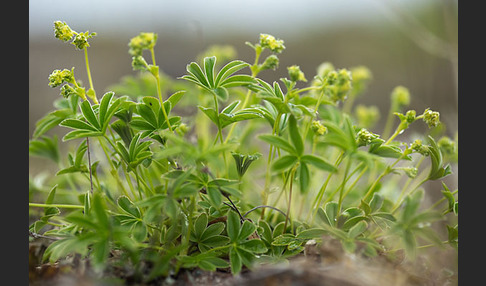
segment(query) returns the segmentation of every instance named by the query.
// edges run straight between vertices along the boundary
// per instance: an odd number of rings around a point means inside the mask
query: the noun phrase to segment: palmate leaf
[[[149,146],[154,142],[148,141],[140,142],[141,136],[140,132],[133,137],[128,149],[120,142],[116,142],[118,151],[122,158],[128,166],[128,171],[136,168],[143,161],[150,158],[154,154],[150,151]]]
[[[113,92],[106,92],[103,96],[99,105],[92,106],[88,101],[83,101],[80,106],[84,120],[71,118],[66,119],[59,123],[59,125],[70,128],[75,129],[64,136],[61,140],[66,141],[81,138],[103,136],[105,133],[111,119],[121,104],[123,99],[119,98],[113,100],[114,94]],[[97,115],[93,108],[93,107],[97,107]]]
[[[203,70],[197,63],[192,62],[186,66],[186,69],[189,74],[181,77],[181,78],[192,82],[204,89],[216,95],[219,99],[224,101],[228,98],[228,94],[226,88],[249,85],[256,82],[254,78],[248,75],[232,75],[242,69],[250,66],[248,63],[238,60],[233,61],[227,64],[215,75],[215,70],[216,56],[203,58]]]

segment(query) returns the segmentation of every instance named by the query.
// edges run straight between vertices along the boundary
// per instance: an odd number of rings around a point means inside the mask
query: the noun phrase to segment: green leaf
[[[73,129],[98,132],[100,131],[93,126],[81,120],[77,119],[70,119],[70,118],[62,121],[59,125],[64,127],[68,127]]]
[[[258,138],[276,147],[284,150],[291,154],[292,154],[297,156],[298,154],[297,150],[289,143],[287,141],[280,137],[275,135],[259,135]]]
[[[215,236],[210,236],[206,238],[206,237],[201,239],[200,243],[205,246],[212,248],[222,246],[227,244],[230,240],[227,236],[219,235],[213,235]]]
[[[167,103],[167,101],[171,103],[171,108],[173,108],[182,98],[182,96],[187,92],[184,90],[180,90],[182,91],[178,91],[172,94],[166,101]]]
[[[322,170],[330,172],[336,172],[337,168],[333,166],[333,165],[318,157],[314,155],[308,154],[301,156],[301,162],[309,163],[310,164]]]
[[[240,257],[235,247],[231,247],[229,251],[229,256],[231,268],[231,271],[233,275],[238,274],[241,270],[242,266],[242,262]]]
[[[209,86],[211,89],[215,88],[214,79],[214,70],[216,59],[215,55],[211,57],[205,57],[203,61],[204,61],[204,70]]]
[[[385,219],[389,221],[395,222],[396,220],[396,219],[391,213],[383,212],[375,212],[371,215],[374,217],[377,217]]]
[[[207,108],[202,106],[198,106],[198,107],[215,125],[219,127],[220,126],[219,117],[218,113],[212,108]]]
[[[250,66],[249,64],[240,60],[235,60],[225,65],[219,72],[216,77],[215,82],[215,86],[220,86],[221,81],[226,78],[238,71],[246,67]]]
[[[255,83],[255,79],[249,75],[234,75],[232,76],[227,78],[223,80],[219,83],[219,87],[223,87],[227,88],[239,86],[249,85],[253,83]]]
[[[304,144],[301,136],[298,130],[296,118],[292,115],[291,115],[288,122],[289,132],[290,138],[292,142],[298,156],[302,156],[304,149]]]
[[[93,211],[97,220],[98,229],[99,228],[106,229],[106,231],[109,227],[109,220],[108,216],[106,212],[106,207],[104,204],[100,194],[99,193],[95,193],[93,197],[92,211]]]
[[[265,253],[268,249],[265,245],[263,241],[258,239],[251,239],[253,240],[248,240],[240,244],[239,243],[239,247],[250,252],[255,253]]]
[[[327,234],[327,231],[323,229],[319,228],[310,228],[312,229],[307,229],[300,232],[296,235],[296,238],[301,239],[311,239],[320,238],[324,235]]]
[[[228,99],[229,95],[227,89],[223,87],[218,87],[212,90],[212,92],[222,101],[226,101]]]
[[[101,130],[101,126],[99,121],[97,117],[95,115],[91,105],[90,105],[89,101],[85,100],[87,101],[83,101],[80,106],[84,117],[90,124],[96,128],[96,130]]]
[[[308,166],[304,163],[302,161],[298,168],[299,179],[300,187],[300,192],[303,193],[307,192],[310,180],[310,176]]]
[[[50,159],[55,162],[59,164],[60,158],[58,143],[58,139],[57,135],[53,135],[52,138],[45,136],[40,137],[42,138],[31,140],[29,142],[29,155],[34,156],[44,157]]]
[[[226,114],[230,114],[239,104],[242,101],[238,100],[236,100],[234,101],[223,109],[221,112],[222,113]]]
[[[371,211],[369,212],[375,212],[379,210],[382,207],[384,200],[383,196],[380,195],[376,193],[374,193],[372,198],[369,204]]]
[[[237,112],[230,114],[222,113],[219,115],[220,125],[221,123],[221,128],[223,128],[233,123],[235,123],[241,121],[253,119],[258,118],[263,118],[263,116],[259,113],[249,111],[245,110],[241,110]]]
[[[103,136],[103,133],[98,131],[79,130],[75,130],[66,134],[62,139],[63,142],[67,141],[82,138],[90,137],[94,137]]]
[[[251,222],[247,220],[245,220],[239,230],[238,236],[237,239],[239,241],[245,240],[247,237],[254,233],[257,227]]]
[[[117,201],[118,206],[124,211],[128,214],[134,217],[138,218],[142,218],[142,216],[139,208],[133,204],[133,203],[128,197],[124,196],[120,196]]]
[[[279,173],[286,170],[295,165],[295,164],[298,160],[298,158],[296,156],[292,155],[285,155],[283,156],[282,156],[273,162],[272,167],[271,167],[274,172],[278,172]]]
[[[211,89],[211,87],[208,82],[205,76],[205,75],[197,63],[193,62],[188,65],[187,64],[186,70],[196,79],[200,86],[201,86],[209,90]]]
[[[292,242],[296,239],[294,235],[290,234],[283,234],[275,237],[274,238],[271,244],[275,246],[286,246]]]
[[[194,226],[194,234],[198,240],[201,239],[202,235],[206,229],[206,228],[208,221],[207,214],[203,212],[204,213],[201,213],[195,221]]]
[[[350,229],[348,233],[348,237],[351,238],[355,238],[361,234],[367,229],[368,225],[365,220],[362,220],[360,221],[352,227]]]
[[[240,228],[240,221],[239,217],[234,211],[230,210],[229,209],[227,216],[227,233],[229,237],[232,242],[236,242],[238,239],[239,232]]]

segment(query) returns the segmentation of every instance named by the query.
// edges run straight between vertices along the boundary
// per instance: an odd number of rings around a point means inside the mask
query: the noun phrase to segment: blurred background
[[[57,20],[65,21],[71,28],[79,32],[97,32],[97,36],[90,40],[89,59],[95,88],[101,96],[109,86],[119,82],[123,76],[138,74],[133,71],[127,45],[130,39],[140,32],[154,32],[159,35],[155,51],[157,63],[164,72],[174,78],[184,75],[186,65],[195,60],[197,55],[213,44],[233,45],[238,54],[237,58],[253,63],[253,50],[245,45],[246,41],[257,43],[260,33],[270,34],[285,41],[286,50],[279,55],[280,63],[278,71],[263,71],[260,77],[271,82],[287,75],[287,67],[296,63],[310,80],[315,75],[317,67],[323,62],[330,62],[337,68],[348,68],[363,65],[371,70],[373,78],[365,94],[356,100],[354,104],[377,105],[380,111],[383,125],[390,105],[390,93],[395,86],[402,85],[409,89],[412,97],[409,109],[415,109],[419,115],[427,108],[440,112],[442,121],[446,127],[446,135],[454,138],[458,125],[458,0],[347,0],[343,1],[311,0],[292,1],[286,0],[247,0],[243,1],[221,0],[200,1],[196,0],[135,1],[125,0],[96,0],[72,1],[47,0],[29,2],[29,135],[33,133],[36,121],[53,109],[53,101],[59,97],[59,90],[48,87],[48,76],[53,70],[76,67],[76,77],[87,82],[83,52],[56,39],[53,32],[53,22]],[[31,158],[31,169],[35,167],[35,159]],[[382,129],[379,125],[374,132],[380,133]]]

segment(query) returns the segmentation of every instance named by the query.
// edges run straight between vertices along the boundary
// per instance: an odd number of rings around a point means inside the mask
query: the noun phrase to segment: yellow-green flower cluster
[[[352,82],[353,83],[352,92],[353,95],[358,95],[362,93],[366,88],[368,83],[372,78],[372,74],[370,70],[367,67],[363,66],[359,66],[351,68]]]
[[[59,21],[54,21],[54,29],[55,37],[61,40],[61,41],[68,42],[72,40],[71,44],[73,44],[77,49],[81,50],[90,46],[87,40],[97,35],[95,32],[91,33],[88,31],[79,33],[71,29],[65,22]]]
[[[356,142],[358,146],[366,146],[370,144],[371,144],[374,139],[379,138],[379,135],[373,133],[364,128],[361,128],[360,131],[358,131],[356,138]]]
[[[324,135],[327,131],[327,129],[320,121],[314,120],[316,121],[312,121],[311,129],[316,135],[320,136]]]
[[[352,87],[352,79],[351,72],[346,69],[339,69],[338,71],[334,70],[327,73],[323,81],[323,85],[326,89],[328,95],[333,102],[344,101]]]
[[[272,52],[276,53],[280,53],[285,49],[284,42],[284,41],[280,39],[276,39],[274,36],[267,34],[260,34],[260,44],[263,48],[267,48],[271,50]]]
[[[73,85],[75,81],[73,72],[74,68],[71,70],[65,69],[61,70],[57,69],[52,72],[48,77],[49,81],[49,86],[53,88],[59,86],[64,83],[73,83]]]
[[[156,45],[157,39],[157,34],[151,32],[149,33],[145,32],[141,32],[140,34],[136,36],[131,39],[128,45],[129,47],[129,54],[133,56],[141,56],[143,51],[144,50],[149,49],[147,50],[154,49],[152,48]]]
[[[54,24],[54,29],[55,37],[63,41],[67,42],[71,40],[75,34],[75,30],[74,32],[65,22],[59,21],[55,21]]]
[[[425,123],[429,126],[429,128],[438,126],[440,122],[439,118],[440,116],[439,112],[437,112],[433,111],[428,108],[424,111],[423,115],[423,119]]]
[[[401,86],[396,86],[393,90],[391,94],[392,103],[395,103],[396,109],[397,110],[398,110],[402,107],[408,106],[410,103],[410,94],[409,90],[405,87]]]
[[[410,146],[411,149],[425,156],[428,156],[430,153],[429,146],[425,145],[424,146],[422,142],[420,139],[416,139]]]
[[[294,82],[301,81],[307,82],[307,78],[306,80],[304,73],[301,70],[299,66],[295,65],[291,65],[293,66],[287,67],[290,80]]]

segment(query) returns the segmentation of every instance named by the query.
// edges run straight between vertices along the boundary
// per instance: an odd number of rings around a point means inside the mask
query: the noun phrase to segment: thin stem
[[[92,170],[90,156],[90,148],[89,143],[89,139],[88,137],[86,138],[87,148],[88,165],[89,171],[90,187],[90,191],[92,195],[93,193],[93,187]]]
[[[62,208],[79,209],[84,209],[84,206],[80,205],[61,204],[51,204],[33,203],[29,203],[29,207],[55,207]]]
[[[90,86],[90,90],[94,91],[93,92],[93,96],[92,100],[93,100],[95,104],[97,104],[99,103],[96,97],[96,94],[94,88],[90,71],[88,56],[87,47],[85,47],[84,50],[86,67],[88,78]]]
[[[157,93],[159,100],[160,105],[164,116],[165,121],[166,120],[168,127],[171,132],[173,132],[167,113],[164,106],[164,102],[162,96],[161,86],[160,81],[160,76],[158,72],[157,74],[153,74],[156,80],[157,89]],[[156,66],[154,50],[152,47],[150,50],[152,58],[152,62],[154,66]]]
[[[385,175],[389,174],[393,167],[401,160],[403,156],[401,156],[395,160],[391,165],[386,167],[385,169],[380,175],[373,183],[372,185],[368,190],[368,191],[364,197],[363,200],[366,201],[368,197],[372,195],[374,191],[374,190],[378,184]]]
[[[327,178],[326,180],[321,187],[313,203],[313,208],[314,210],[312,216],[312,220],[317,212],[318,208],[321,204],[323,196],[331,177],[332,177],[333,173],[329,173]],[[334,166],[339,166],[342,161],[344,157],[344,152],[341,152],[341,153],[336,160],[336,163],[335,161]]]
[[[290,175],[289,191],[288,208],[284,225],[284,233],[286,229],[291,209],[292,191],[294,175],[296,171],[298,164],[296,164],[292,169]],[[292,230],[291,231],[292,233]]]

